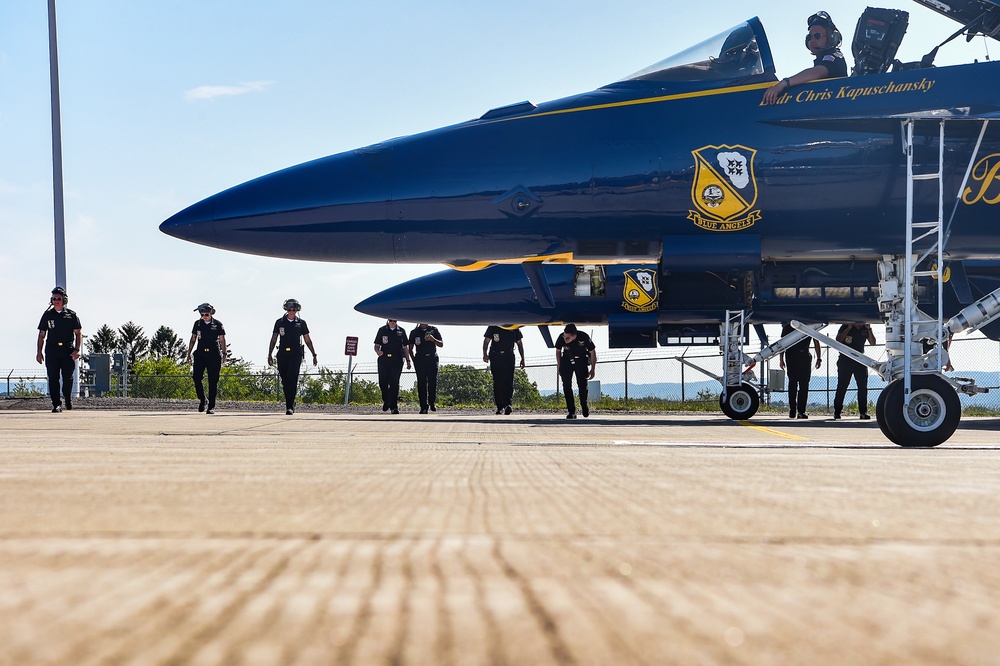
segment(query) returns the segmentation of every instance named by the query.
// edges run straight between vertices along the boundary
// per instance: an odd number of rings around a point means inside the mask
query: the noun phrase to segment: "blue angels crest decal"
[[[622,307],[627,311],[641,313],[657,310],[658,302],[657,271],[653,269],[639,268],[624,271],[624,282]]]
[[[710,231],[735,231],[748,228],[760,219],[760,210],[753,210],[757,200],[757,186],[754,173],[754,159],[757,151],[741,145],[708,146],[692,151],[695,165],[695,171],[692,188],[692,203],[696,210],[690,210],[688,218],[698,226]]]

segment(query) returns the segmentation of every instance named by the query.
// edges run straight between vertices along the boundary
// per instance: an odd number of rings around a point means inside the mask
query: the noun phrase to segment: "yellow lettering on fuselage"
[[[979,183],[978,190],[973,194],[973,187],[967,187],[962,195],[963,203],[971,205],[981,201],[990,205],[1000,203],[1000,187],[990,189],[995,183],[1000,184],[1000,154],[992,154],[981,159],[975,166],[972,172],[972,179]],[[993,196],[988,196],[991,192]]]

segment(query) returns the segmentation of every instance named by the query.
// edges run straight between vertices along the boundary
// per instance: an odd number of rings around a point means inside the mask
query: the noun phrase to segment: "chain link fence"
[[[714,378],[723,374],[723,358],[714,347],[680,347],[643,350],[599,350],[599,360],[591,390],[591,403],[598,408],[629,410],[668,409],[718,410],[720,383]],[[950,350],[954,370],[948,375],[975,379],[979,386],[992,389],[989,393],[973,396],[960,395],[965,414],[998,414],[1000,408],[1000,344],[981,337],[955,338]],[[544,357],[529,357],[523,375],[519,370],[514,402],[521,406],[563,406],[560,383],[553,355]],[[252,367],[246,372],[225,368],[219,384],[219,400],[284,401],[276,369]],[[121,377],[112,377],[111,394],[143,398],[195,399],[193,384],[189,372],[165,375],[130,375],[124,383]],[[441,357],[442,376],[449,372],[452,384],[475,384],[454,404],[446,393],[438,405],[486,406],[491,404],[488,369],[481,359]],[[304,365],[299,388],[300,402],[343,403],[347,382],[347,363],[316,368]],[[809,412],[831,414],[837,380],[836,361],[838,353],[824,346],[821,350],[821,367],[812,371],[809,396]],[[0,370],[0,392],[5,397],[44,397],[48,392],[44,368]],[[773,376],[780,368],[777,357],[754,369],[761,394],[761,410],[787,411],[787,379]],[[353,366],[350,402],[354,404],[380,404],[376,362],[365,362]],[[416,404],[415,372],[405,369],[401,378],[401,402]],[[871,372],[868,377],[869,413],[885,383]],[[845,400],[845,413],[857,413],[857,391],[852,381]],[[868,348],[868,355],[877,360],[885,360],[884,348],[878,345]],[[84,383],[80,392],[89,396],[89,387]]]

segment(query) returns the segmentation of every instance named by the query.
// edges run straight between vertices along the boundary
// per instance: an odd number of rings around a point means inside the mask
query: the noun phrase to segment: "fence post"
[[[826,410],[829,415],[831,405],[830,400],[830,346],[825,347],[826,359],[825,365],[826,375],[826,389],[825,393],[826,399]]]
[[[348,355],[348,364],[347,375],[345,379],[345,392],[344,405],[348,405],[350,400],[350,396],[353,373],[353,355]]]
[[[632,352],[631,349],[624,360],[624,394],[625,406],[626,410],[630,410],[629,401],[629,383],[628,370],[629,358]]]

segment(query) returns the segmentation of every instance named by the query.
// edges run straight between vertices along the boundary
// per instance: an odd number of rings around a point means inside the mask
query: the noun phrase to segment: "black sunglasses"
[[[809,37],[813,40],[818,40],[826,36],[822,33],[814,32],[809,35]]]

